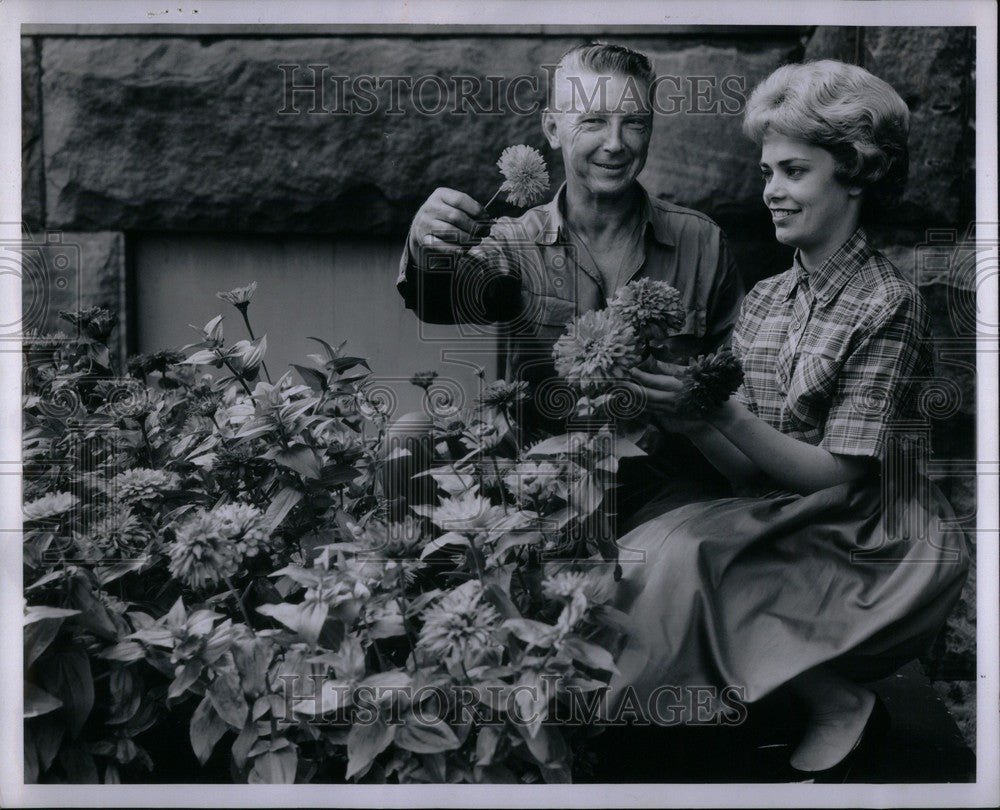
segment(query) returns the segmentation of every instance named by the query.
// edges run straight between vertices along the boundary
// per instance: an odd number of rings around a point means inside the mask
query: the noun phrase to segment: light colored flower
[[[256,280],[250,283],[250,284],[227,291],[216,293],[217,297],[232,304],[240,310],[245,311],[249,305],[257,286]]]
[[[587,312],[575,319],[566,333],[559,338],[553,349],[556,370],[563,379],[577,386],[586,394],[595,395],[600,393],[615,381],[626,378],[628,369],[637,364],[640,359],[636,344],[636,333],[632,327],[609,309]]]
[[[526,145],[516,145],[505,148],[497,163],[498,167],[505,180],[500,189],[507,193],[507,199],[511,204],[521,207],[535,205],[549,188],[549,177],[544,159],[538,151]]]
[[[489,647],[497,646],[492,635],[500,623],[501,616],[493,606],[484,602],[482,584],[477,580],[469,580],[445,595],[433,606],[424,610],[422,614],[423,623],[418,640],[418,646],[429,655],[447,658],[478,653]]]
[[[461,441],[465,447],[471,451],[485,452],[494,448],[502,441],[504,434],[497,425],[491,422],[476,422],[462,432]]]
[[[479,495],[477,489],[473,489],[460,495],[444,499],[438,507],[413,507],[418,513],[427,514],[436,525],[447,531],[470,533],[488,530],[503,514],[502,507],[492,505],[489,499]]]
[[[550,462],[543,461],[539,462],[525,462],[517,465],[512,472],[505,476],[504,481],[510,492],[520,500],[531,499],[544,499],[554,496],[566,497],[565,487],[559,477],[559,468]]]
[[[617,290],[615,297],[608,303],[608,308],[630,324],[637,333],[642,333],[655,324],[673,334],[683,327],[686,319],[686,313],[678,290],[665,282],[646,278],[641,278],[630,282]]]
[[[136,515],[127,507],[123,509],[114,509],[106,516],[93,525],[87,535],[87,542],[81,544],[95,547],[103,552],[129,553],[143,549],[150,537],[149,533]]]
[[[71,493],[63,492],[47,493],[35,500],[23,504],[23,515],[25,520],[42,520],[59,516],[75,508],[79,502],[79,498]]]
[[[238,569],[241,559],[236,546],[224,532],[221,521],[216,513],[200,510],[176,530],[176,539],[168,548],[170,560],[169,567],[171,574],[193,589],[201,589],[211,586],[235,574]]]
[[[230,503],[219,507],[214,510],[223,534],[236,544],[239,552],[250,557],[255,556],[262,547],[266,549],[270,536],[264,524],[262,512],[256,507],[241,503]]]
[[[178,488],[180,478],[173,472],[143,468],[135,468],[118,474],[113,478],[108,486],[109,495],[125,503],[150,505],[161,499],[165,491]]]

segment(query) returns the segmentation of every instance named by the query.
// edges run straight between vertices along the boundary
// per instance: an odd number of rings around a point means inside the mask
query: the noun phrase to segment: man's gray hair
[[[572,67],[583,68],[597,74],[609,74],[641,81],[652,91],[655,73],[651,60],[644,54],[624,46],[595,41],[571,47],[561,56],[550,78],[548,93],[548,104],[553,107],[555,100],[556,72]]]

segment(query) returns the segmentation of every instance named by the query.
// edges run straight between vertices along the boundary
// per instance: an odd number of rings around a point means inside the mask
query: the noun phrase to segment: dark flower
[[[438,376],[437,372],[432,370],[416,372],[410,379],[410,383],[426,391],[427,391],[434,381]]]
[[[165,350],[152,353],[142,353],[135,355],[128,360],[128,367],[129,373],[136,377],[143,377],[148,374],[154,372],[165,374],[170,367],[185,359],[185,354],[176,350]]]
[[[79,328],[88,338],[104,343],[117,323],[118,315],[102,307],[92,307],[85,310],[79,310],[71,312],[65,311],[58,312],[61,317]]]
[[[742,367],[739,361],[730,350],[724,349],[716,353],[699,357],[686,369],[684,387],[679,396],[678,404],[682,411],[695,415],[703,415],[717,408],[729,398],[740,386],[744,376]]]
[[[516,404],[525,401],[528,397],[528,383],[523,381],[514,383],[509,383],[502,380],[497,380],[486,387],[478,399],[482,405],[505,409],[509,409]]]

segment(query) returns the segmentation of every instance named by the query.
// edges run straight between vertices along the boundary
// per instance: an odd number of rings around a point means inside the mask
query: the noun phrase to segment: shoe
[[[841,761],[827,769],[812,771],[804,771],[789,765],[790,777],[788,781],[797,782],[811,782],[817,784],[836,784],[846,782],[854,765],[876,749],[887,733],[891,724],[889,712],[877,694],[871,713],[858,740],[850,751]]]

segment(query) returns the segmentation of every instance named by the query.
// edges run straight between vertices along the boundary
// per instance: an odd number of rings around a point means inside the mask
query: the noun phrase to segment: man
[[[551,348],[575,315],[604,307],[617,288],[640,276],[665,281],[679,290],[687,315],[683,328],[670,342],[669,351],[680,358],[712,351],[727,340],[738,313],[743,287],[721,230],[709,218],[697,212],[651,198],[637,179],[646,161],[653,123],[651,100],[655,74],[648,57],[622,46],[592,42],[569,50],[555,67],[541,129],[551,147],[561,152],[567,180],[549,203],[535,207],[516,219],[500,218],[482,241],[474,245],[481,204],[459,191],[439,187],[420,208],[411,226],[396,285],[407,304],[424,321],[434,323],[500,323],[503,372],[506,378],[531,382],[536,397],[527,417],[535,424],[552,424],[560,414],[553,412],[545,390],[554,380]]]

